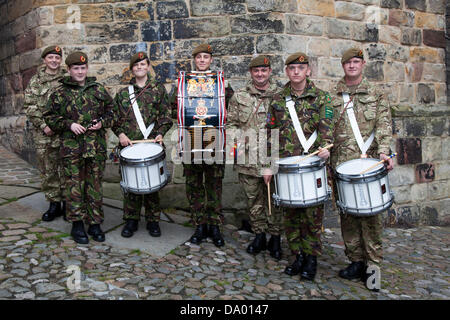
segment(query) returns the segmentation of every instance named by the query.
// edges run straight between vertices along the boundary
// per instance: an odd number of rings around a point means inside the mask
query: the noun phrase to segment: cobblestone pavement
[[[185,242],[163,257],[155,257],[139,250],[122,249],[92,241],[87,245],[78,245],[66,234],[37,225],[39,221],[30,223],[2,217],[2,205],[0,201],[0,299],[88,299],[105,300],[122,299],[179,300],[183,299],[204,300],[246,300],[250,299],[303,300],[337,300],[446,299],[450,299],[449,227],[423,227],[412,229],[385,229],[383,235],[384,258],[381,274],[381,290],[377,293],[368,291],[361,281],[348,281],[337,277],[338,271],[349,263],[344,254],[344,248],[339,228],[325,229],[322,239],[324,248],[322,256],[318,260],[318,272],[315,282],[300,281],[299,276],[286,276],[283,271],[290,261],[285,239],[283,245],[284,258],[280,261],[273,260],[267,252],[254,256],[247,254],[245,250],[254,235],[238,229],[232,225],[224,225],[224,232],[226,245],[218,250],[209,240],[198,246]],[[4,154],[10,154],[0,147],[0,185],[13,183],[26,186],[36,181],[36,173],[30,166],[13,156],[6,158]],[[12,172],[14,165],[18,168],[16,180],[4,172]],[[80,283],[75,282],[77,269],[80,270]],[[153,241],[164,241],[164,236]]]

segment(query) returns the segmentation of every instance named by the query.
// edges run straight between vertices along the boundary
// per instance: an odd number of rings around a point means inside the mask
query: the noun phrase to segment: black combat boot
[[[161,230],[158,221],[151,221],[147,223],[147,229],[152,237],[157,237],[161,236]]]
[[[303,269],[301,273],[301,279],[305,279],[308,280],[313,281],[315,277],[317,269],[317,256],[306,254],[305,253],[305,257]]]
[[[366,269],[365,264],[364,262],[360,261],[356,262],[353,262],[348,266],[346,268],[339,271],[339,276],[347,280],[360,279],[364,281],[364,274]]]
[[[302,270],[304,262],[304,257],[301,251],[296,255],[296,259],[295,260],[291,265],[286,267],[284,271],[284,273],[285,273],[291,276],[298,275]]]
[[[126,223],[121,233],[121,236],[127,238],[132,237],[134,233],[134,232],[138,230],[138,220],[132,219],[126,219]]]
[[[262,233],[257,233],[253,241],[247,248],[247,252],[250,254],[257,254],[263,250],[266,250],[267,246],[266,235],[263,231]]]
[[[52,221],[57,217],[61,216],[62,214],[59,202],[50,202],[49,209],[43,214],[42,219],[44,221],[48,222]]]
[[[72,236],[74,241],[80,244],[87,244],[89,243],[89,239],[85,231],[83,221],[74,221],[72,224],[71,236]]]
[[[218,247],[222,247],[224,244],[224,240],[221,234],[220,229],[218,225],[210,225],[208,226],[209,230],[209,235],[212,239],[215,246]]]
[[[191,243],[195,244],[199,244],[203,241],[202,240],[206,239],[208,235],[207,224],[200,224],[196,226],[196,228],[195,233],[191,236],[190,241]]]
[[[64,220],[67,221],[66,214],[66,201],[62,201],[61,204],[61,213],[63,217]]]
[[[99,242],[104,242],[105,240],[105,235],[103,231],[101,229],[99,224],[93,224],[89,226],[88,230],[88,234],[92,236],[93,236],[93,240]]]
[[[281,236],[279,235],[272,235],[268,243],[268,249],[270,253],[270,257],[271,256],[277,260],[280,260],[282,256],[281,241]]]

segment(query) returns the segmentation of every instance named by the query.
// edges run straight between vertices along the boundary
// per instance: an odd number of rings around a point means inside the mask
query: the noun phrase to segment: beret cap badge
[[[80,60],[81,62],[85,62],[86,60],[84,56],[80,56]]]
[[[305,59],[304,56],[301,56],[297,59],[301,62],[304,62]]]
[[[60,47],[56,46],[55,49],[56,52],[60,52],[61,51]]]

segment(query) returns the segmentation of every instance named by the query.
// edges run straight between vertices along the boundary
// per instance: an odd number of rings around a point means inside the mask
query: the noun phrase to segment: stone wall
[[[0,123],[0,143],[20,154],[30,162],[34,162],[33,148],[23,108],[23,91],[40,62],[40,52],[44,46],[60,44],[65,53],[79,49],[87,51],[90,59],[90,74],[106,85],[112,95],[129,80],[128,60],[137,48],[146,50],[150,54],[154,73],[171,90],[178,71],[192,68],[190,54],[193,47],[202,42],[209,42],[215,50],[214,69],[222,68],[234,89],[243,85],[247,76],[247,65],[253,55],[264,53],[272,57],[275,78],[281,83],[285,81],[283,62],[288,55],[299,50],[310,55],[314,81],[322,88],[328,90],[343,74],[340,62],[341,53],[351,46],[358,45],[364,49],[367,59],[366,76],[385,90],[394,109],[395,137],[392,150],[402,149],[408,155],[406,163],[399,160],[395,177],[396,205],[390,215],[405,224],[430,223],[448,223],[440,209],[448,197],[448,189],[438,187],[449,183],[444,168],[449,163],[445,147],[448,143],[449,125],[442,116],[448,116],[450,74],[449,41],[444,36],[449,27],[448,0],[358,0],[354,1],[314,0],[159,0],[152,1],[94,0],[0,0]],[[422,170],[430,163],[434,165],[435,175],[433,181],[423,181],[416,177],[416,172]],[[407,221],[401,217],[430,215],[428,207],[438,211],[438,217],[433,220],[411,218]],[[442,156],[435,158],[429,157],[428,150],[441,150]],[[413,141],[420,141],[420,150],[411,151]],[[107,171],[112,175],[118,170],[111,164]],[[407,189],[421,194],[419,199],[410,194]],[[116,142],[116,137],[110,134],[110,147]],[[175,170],[175,181],[181,181],[179,171]],[[421,110],[419,115],[407,110]],[[436,197],[437,188],[443,194]],[[233,177],[230,183],[237,183]]]

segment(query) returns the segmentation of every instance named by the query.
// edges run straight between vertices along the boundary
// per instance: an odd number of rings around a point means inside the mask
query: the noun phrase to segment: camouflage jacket
[[[333,91],[337,105],[335,117],[336,123],[334,133],[334,145],[331,159],[333,167],[343,162],[354,159],[359,158],[361,153],[353,133],[350,122],[346,113],[342,96],[342,92],[348,92],[352,100],[356,119],[362,136],[365,142],[375,129],[375,137],[367,153],[371,157],[379,159],[379,153],[389,154],[392,131],[391,115],[388,101],[380,90],[371,84],[364,76],[363,79],[352,93],[346,85],[344,79],[340,80]]]
[[[333,122],[333,100],[328,93],[316,87],[313,82],[307,79],[307,83],[304,91],[300,97],[291,92],[290,82],[287,83],[281,91],[274,96],[267,115],[267,129],[269,129],[268,136],[270,143],[271,130],[275,129],[279,129],[279,158],[284,158],[292,156],[301,155],[303,151],[286,104],[286,97],[290,96],[295,103],[295,107],[299,121],[307,140],[316,129],[318,135],[313,145],[310,147],[309,152],[313,152],[317,150],[319,146],[323,147],[333,142],[332,136]],[[269,142],[268,153],[270,155],[271,147]]]
[[[146,85],[150,82],[150,84],[145,91],[137,100],[138,105],[145,125],[147,128],[151,123],[155,123],[154,127],[149,138],[153,138],[160,134],[163,137],[172,126],[172,120],[170,116],[170,107],[167,93],[163,85],[159,83],[149,75]],[[131,140],[139,140],[144,138],[137,123],[129,96],[128,87],[120,90],[116,95],[114,101],[114,110],[117,120],[112,128],[113,132],[118,136],[123,132]],[[138,96],[141,92],[143,88],[137,86],[134,78],[129,82],[134,88],[135,95]]]
[[[256,135],[247,135],[257,139],[261,129],[265,129],[267,112],[272,101],[272,97],[277,90],[277,85],[271,80],[268,88],[264,93],[255,88],[251,79],[245,86],[237,91],[230,100],[227,115],[227,133],[232,136],[238,138],[237,136],[233,134],[233,130],[241,129],[241,131],[248,130]],[[235,169],[240,173],[256,176],[260,175],[260,163],[258,160],[258,140],[253,141],[249,141],[246,145],[244,141],[238,141],[238,157]],[[240,153],[242,149],[245,150],[245,154]]]
[[[111,127],[114,121],[113,106],[113,100],[104,87],[95,81],[96,77],[88,77],[83,87],[72,81],[70,77],[64,77],[61,81],[62,85],[54,92],[50,96],[44,116],[46,122],[52,130],[59,134],[61,142],[61,147],[60,152],[62,157],[96,157],[100,160],[106,159],[106,128]],[[77,123],[87,128],[92,122],[101,117],[102,127],[100,130],[87,130],[84,134],[76,135],[72,132],[70,128],[73,123]]]
[[[32,124],[35,132],[33,136],[37,147],[50,144],[53,147],[59,147],[59,139],[58,135],[46,136],[43,130],[47,125],[44,120],[43,113],[46,107],[48,98],[53,91],[60,85],[59,80],[62,79],[66,71],[60,68],[56,75],[51,75],[45,72],[46,66],[38,67],[37,73],[31,78],[27,88],[26,87],[25,94],[24,105],[26,109],[26,114],[28,119]]]

